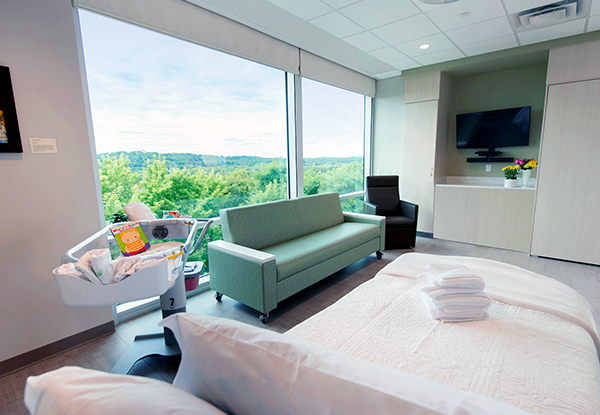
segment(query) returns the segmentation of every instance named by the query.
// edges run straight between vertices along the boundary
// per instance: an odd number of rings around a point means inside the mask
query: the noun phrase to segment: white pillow
[[[157,218],[148,206],[141,202],[135,202],[124,206],[123,208],[128,217],[129,221],[152,220]]]
[[[226,412],[237,415],[267,415],[296,414],[300,415],[339,414],[409,414],[416,415],[447,414],[476,415],[525,414],[525,411],[488,397],[451,388],[417,376],[383,367],[301,340],[232,320],[192,314],[180,313],[168,317],[158,324],[172,329],[182,351],[182,360],[173,385],[216,405]]]
[[[163,414],[173,415],[196,414],[225,415],[223,412],[208,403],[165,382],[143,377],[118,375],[76,367],[65,367],[37,376],[27,377],[24,398],[25,404],[31,415],[106,415]]]

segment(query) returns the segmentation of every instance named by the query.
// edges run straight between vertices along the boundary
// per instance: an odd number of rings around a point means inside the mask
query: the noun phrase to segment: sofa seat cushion
[[[380,226],[362,223],[347,222],[335,226],[261,249],[261,251],[275,255],[277,270],[277,280],[281,281],[295,274],[369,241],[380,237]]]
[[[414,226],[415,221],[407,217],[401,216],[387,216],[386,219],[386,226],[392,228],[410,227]]]

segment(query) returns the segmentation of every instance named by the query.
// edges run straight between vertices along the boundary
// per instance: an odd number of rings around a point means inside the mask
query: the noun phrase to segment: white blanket
[[[290,330],[286,334],[311,341],[381,365],[419,375],[456,388],[489,396],[507,402],[536,414],[600,414],[600,366],[598,362],[598,327],[592,309],[582,296],[562,283],[513,266],[479,258],[437,256],[421,254],[405,254],[381,270],[376,277],[360,286],[333,305]],[[414,278],[431,262],[445,262],[463,264],[485,280],[486,291],[492,299],[488,320],[455,324],[447,324],[431,319],[419,296],[420,290]]]

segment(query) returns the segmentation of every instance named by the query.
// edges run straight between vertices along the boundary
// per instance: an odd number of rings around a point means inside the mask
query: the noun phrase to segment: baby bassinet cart
[[[164,241],[159,244],[153,244],[148,251],[142,254],[145,260],[152,259],[166,259],[162,261],[153,261],[157,264],[133,273],[121,281],[108,284],[98,285],[84,279],[63,273],[59,267],[53,271],[62,300],[67,305],[84,306],[111,305],[143,299],[159,295],[163,318],[175,313],[186,311],[186,301],[184,268],[189,256],[196,251],[213,221],[209,219],[170,218],[168,219],[144,220],[138,221],[145,236],[149,242]],[[115,365],[110,372],[126,374],[137,361],[145,357],[154,355],[171,356],[181,354],[172,332],[165,328],[163,333],[136,336],[134,343]],[[112,259],[119,258],[121,251],[110,230],[119,224],[113,224],[104,228],[66,252],[63,257],[62,263],[76,262],[87,252],[96,249],[109,248]]]

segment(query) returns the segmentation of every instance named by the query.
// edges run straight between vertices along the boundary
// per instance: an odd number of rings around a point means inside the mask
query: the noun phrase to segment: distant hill
[[[130,166],[133,171],[140,171],[146,168],[147,163],[157,157],[160,157],[166,160],[168,165],[172,168],[218,167],[232,167],[241,166],[250,167],[262,164],[266,164],[276,161],[286,162],[283,158],[269,158],[254,156],[238,156],[224,157],[212,155],[207,155],[187,153],[165,153],[134,151],[132,152],[115,152],[98,154],[98,160],[101,161],[103,157],[119,157],[123,155],[128,157],[130,162]],[[352,162],[362,160],[362,157],[349,157],[343,158],[327,157],[305,159],[305,165],[312,166],[346,164]]]

